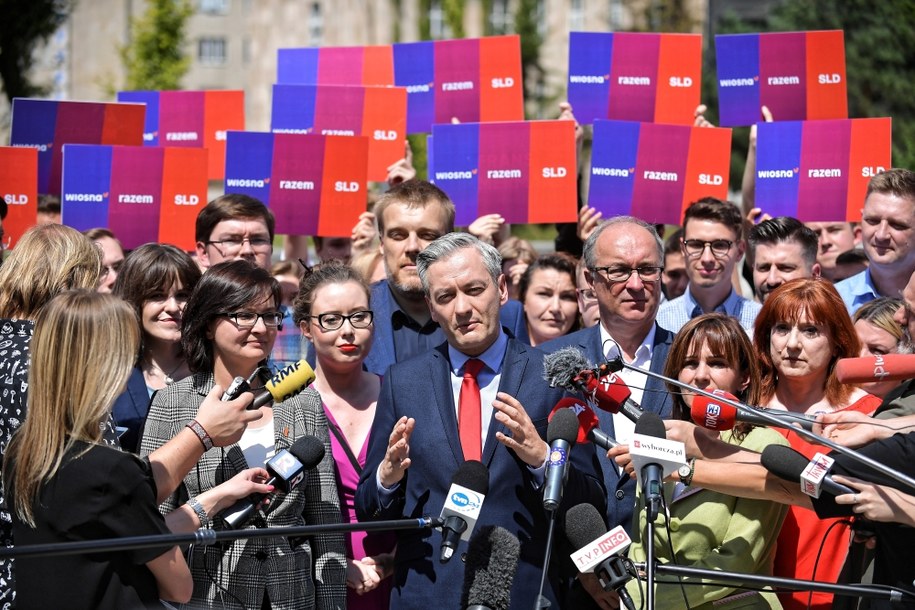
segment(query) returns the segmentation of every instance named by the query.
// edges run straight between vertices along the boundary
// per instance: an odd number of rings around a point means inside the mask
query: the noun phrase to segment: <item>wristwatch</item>
[[[685,464],[678,468],[678,472],[679,478],[681,483],[686,486],[690,485],[692,481],[695,469],[695,458],[692,458]]]

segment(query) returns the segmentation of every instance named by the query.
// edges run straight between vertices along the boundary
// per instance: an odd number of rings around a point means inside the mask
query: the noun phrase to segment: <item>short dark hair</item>
[[[86,237],[93,241],[96,241],[105,237],[113,239],[120,245],[120,242],[112,231],[103,227],[98,227],[94,228],[88,229],[83,232]]]
[[[415,207],[424,208],[431,203],[437,203],[441,205],[446,215],[446,233],[454,232],[455,207],[448,195],[438,187],[431,183],[423,180],[412,179],[397,184],[385,193],[375,204],[373,209],[380,234],[383,233],[383,214],[387,207],[396,203],[405,205],[411,208]]]
[[[808,266],[812,266],[816,261],[818,250],[818,237],[814,231],[795,218],[786,216],[781,216],[774,218],[768,219],[751,228],[748,234],[748,256],[752,264],[755,257],[756,247],[760,244],[770,245],[785,242],[792,242],[801,245],[803,259]]]
[[[195,242],[207,242],[217,224],[225,220],[248,219],[256,219],[263,220],[266,224],[271,242],[275,234],[275,219],[273,214],[260,200],[244,194],[233,193],[221,196],[209,202],[198,214],[195,226]]]
[[[679,228],[671,234],[664,242],[664,257],[670,254],[682,254],[681,245],[681,239],[683,238],[684,232],[683,228]]]
[[[212,341],[206,336],[209,323],[220,314],[245,308],[252,303],[272,297],[278,311],[281,304],[281,290],[278,282],[269,272],[244,259],[220,262],[209,268],[197,284],[184,309],[181,344],[190,370],[194,372],[210,371],[214,366]]]
[[[558,252],[541,255],[533,261],[525,270],[520,279],[518,284],[519,292],[519,301],[524,304],[529,285],[534,272],[540,269],[552,269],[562,273],[566,273],[571,277],[573,286],[576,284],[576,260],[569,255]]]
[[[347,264],[337,260],[333,260],[316,266],[307,271],[305,277],[301,280],[299,290],[293,302],[293,319],[296,325],[311,315],[316,291],[322,286],[329,283],[339,283],[354,282],[360,286],[370,301],[370,291],[368,285],[362,275]]]
[[[738,207],[731,202],[711,197],[705,197],[689,205],[685,211],[682,226],[685,231],[689,220],[705,220],[723,224],[735,232],[738,240],[743,239],[744,231],[744,220]]]

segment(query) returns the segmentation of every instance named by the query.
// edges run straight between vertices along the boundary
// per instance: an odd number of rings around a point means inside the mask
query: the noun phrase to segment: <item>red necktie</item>
[[[465,364],[462,384],[460,393],[458,410],[459,418],[459,434],[465,460],[480,460],[482,455],[481,438],[482,433],[481,422],[481,409],[480,388],[477,380],[477,376],[483,367],[483,361],[476,359],[469,359]]]

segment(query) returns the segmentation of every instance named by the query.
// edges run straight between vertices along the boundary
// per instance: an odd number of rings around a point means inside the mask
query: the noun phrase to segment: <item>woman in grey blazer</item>
[[[140,446],[141,455],[149,454],[188,426],[197,433],[207,450],[176,492],[159,508],[166,514],[182,503],[189,503],[206,526],[213,518],[196,499],[198,495],[252,465],[261,465],[276,452],[288,448],[301,436],[316,436],[325,446],[325,456],[303,484],[288,493],[276,492],[245,527],[280,527],[341,522],[341,517],[326,419],[317,393],[310,389],[283,402],[260,408],[263,418],[250,424],[238,443],[223,448],[211,447],[207,432],[193,419],[201,402],[209,393],[223,391],[237,375],[251,380],[253,388],[263,384],[264,376],[257,373],[270,354],[281,320],[279,286],[269,273],[241,259],[212,266],[202,278],[185,306],[182,327],[182,345],[193,375],[158,392],[153,399]],[[191,547],[187,555],[194,581],[194,592],[188,607],[315,609],[332,610],[345,608],[345,551],[343,534],[326,534],[299,541],[285,538],[262,538],[210,546]]]

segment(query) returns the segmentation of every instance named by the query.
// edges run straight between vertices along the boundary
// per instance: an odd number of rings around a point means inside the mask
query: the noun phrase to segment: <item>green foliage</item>
[[[429,16],[431,9],[431,0],[419,0],[418,13],[418,31],[420,40],[431,40],[431,29]]]
[[[540,62],[540,50],[543,40],[538,28],[537,17],[537,0],[519,0],[514,21],[514,30],[520,37],[522,72],[524,83],[524,97],[528,102],[532,102],[536,107],[535,115],[540,115],[546,102],[542,93],[545,81],[545,71]]]
[[[465,38],[465,33],[463,22],[463,14],[464,5],[462,0],[442,0],[442,5],[445,16],[445,21],[451,33],[451,38]]]
[[[184,51],[186,23],[195,10],[189,0],[149,0],[147,9],[143,15],[132,22],[132,39],[129,44],[118,49],[127,71],[126,90],[167,90],[180,88],[181,80],[188,70],[191,61]]]
[[[66,21],[72,8],[72,2],[68,0],[0,0],[0,79],[5,94],[10,101],[15,97],[39,96],[47,92],[44,88],[31,82],[28,78],[28,73],[34,62],[35,49],[43,43]]]

